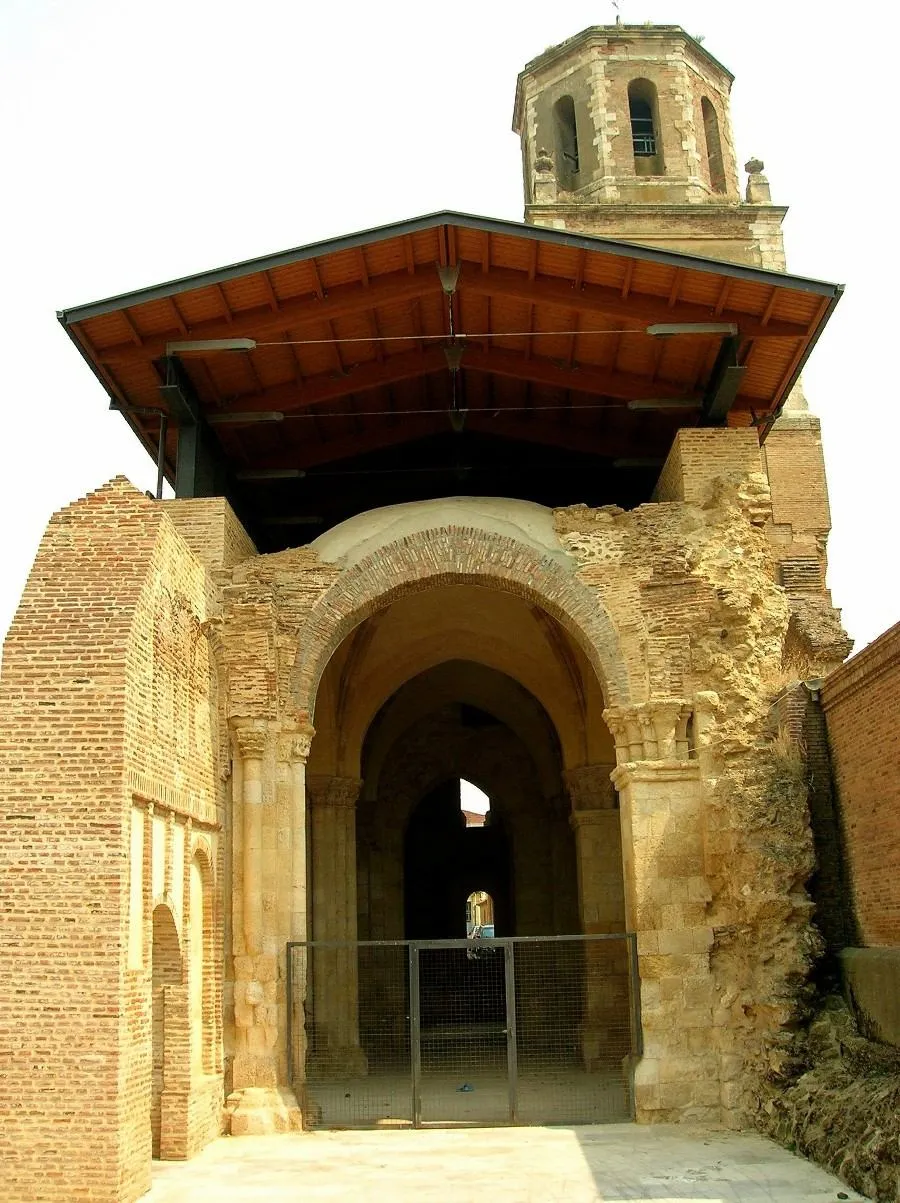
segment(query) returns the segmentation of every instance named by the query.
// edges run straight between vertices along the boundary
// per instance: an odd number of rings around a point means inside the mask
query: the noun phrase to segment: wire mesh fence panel
[[[424,1124],[482,1124],[505,1123],[510,1121],[510,1076],[509,1072],[506,973],[506,945],[498,941],[469,941],[467,945],[417,947],[412,989],[418,989],[414,1038],[418,1037],[415,1063],[418,1100],[418,1121]]]
[[[300,1068],[305,1126],[327,1128],[408,1126],[413,1122],[410,1044],[408,946],[402,942],[343,945],[313,944],[301,946],[306,968],[303,1038],[296,1042],[298,1055],[293,1063]],[[293,981],[295,1010],[297,1006],[298,980]]]
[[[632,1082],[634,1064],[641,1050],[634,936],[587,936],[439,941],[290,944],[288,951],[289,980],[288,1031],[289,1070],[308,1127],[328,1128],[433,1125],[598,1123],[624,1121],[633,1115]]]
[[[631,1079],[635,1049],[630,947],[625,938],[574,937],[570,939],[513,941],[515,962],[517,1075],[517,1121],[526,1124],[596,1123],[628,1120],[632,1116]]]

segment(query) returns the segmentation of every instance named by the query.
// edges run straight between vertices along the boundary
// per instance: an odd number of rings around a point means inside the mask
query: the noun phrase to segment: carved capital
[[[682,699],[657,699],[637,705],[614,707],[605,710],[603,716],[613,735],[616,746],[617,765],[648,761],[672,762],[690,759],[693,752],[689,735],[689,726],[692,715],[691,704]]]
[[[351,809],[355,807],[363,783],[361,779],[319,775],[307,777],[307,787],[311,804],[316,807],[332,809]]]
[[[262,758],[264,753],[268,737],[268,724],[263,720],[239,720],[231,722],[231,735],[235,751],[244,760]]]
[[[306,764],[315,732],[312,726],[305,724],[297,729],[284,730],[279,737],[277,745],[277,755],[280,763],[301,763]]]
[[[610,778],[610,774],[615,766],[611,764],[591,764],[564,770],[563,777],[571,802],[573,812],[586,812],[615,809],[616,804],[615,790]]]

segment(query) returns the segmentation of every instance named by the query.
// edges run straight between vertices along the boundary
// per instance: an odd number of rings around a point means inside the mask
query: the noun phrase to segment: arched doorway
[[[611,735],[603,723],[604,693],[586,655],[548,611],[511,591],[445,580],[394,598],[351,630],[335,650],[318,684],[309,772],[314,955],[308,1019],[316,1089],[330,1081],[333,1093],[319,1100],[370,1099],[379,1089],[395,1117],[417,1056],[424,1122],[493,1122],[502,1118],[511,1056],[529,1069],[531,1120],[553,1117],[545,1108],[554,1091],[537,1089],[537,1073],[552,1073],[560,1119],[599,1118],[596,1108],[568,1116],[564,1108],[575,1097],[598,1096],[600,1073],[612,1082],[610,1118],[628,1117],[620,1064],[629,1047],[628,990],[603,1010],[587,977],[601,965],[585,951],[581,934],[623,937],[624,921],[622,858],[604,880],[610,905],[584,907],[578,883],[592,880],[577,861],[583,825],[572,821],[571,771],[593,760],[598,799],[613,827],[619,823],[609,778],[614,759]],[[493,935],[466,938],[465,903],[476,891],[492,897]],[[460,781],[472,782],[490,798],[486,823],[467,826],[460,802]],[[331,1115],[331,1122],[353,1122],[353,1115]]]

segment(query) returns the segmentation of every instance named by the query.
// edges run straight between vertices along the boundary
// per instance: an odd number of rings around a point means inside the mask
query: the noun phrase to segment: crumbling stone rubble
[[[853,1188],[882,1203],[900,1202],[900,1049],[864,1039],[842,997],[826,995],[808,1026],[797,1032],[785,1050],[784,1062],[767,1076],[755,1121],[760,1129],[791,1150],[804,1154],[837,1174]]]

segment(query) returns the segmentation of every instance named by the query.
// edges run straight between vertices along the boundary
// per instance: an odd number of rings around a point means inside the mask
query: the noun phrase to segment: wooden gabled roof
[[[530,446],[564,458],[654,463],[665,455],[678,426],[708,423],[756,424],[764,435],[786,397],[842,290],[835,285],[605,239],[445,212],[234,265],[59,313],[60,320],[141,441],[156,456],[163,412],[169,419],[164,436],[164,471],[178,492],[204,491],[179,462],[179,437],[187,424],[202,427],[205,451],[215,462],[216,488],[240,500],[246,516],[268,521],[257,483],[280,472],[301,474],[414,472],[417,460],[436,475],[417,492],[518,492],[506,484],[484,487],[493,445],[508,468],[515,449]],[[479,444],[478,488],[459,488],[460,448]],[[458,485],[439,478],[445,443]],[[183,344],[246,340],[244,351]],[[659,336],[648,326],[714,327]],[[312,508],[328,510],[328,487],[320,484]],[[360,507],[385,501],[368,487],[360,493]],[[339,505],[321,519],[324,526],[349,515]]]

